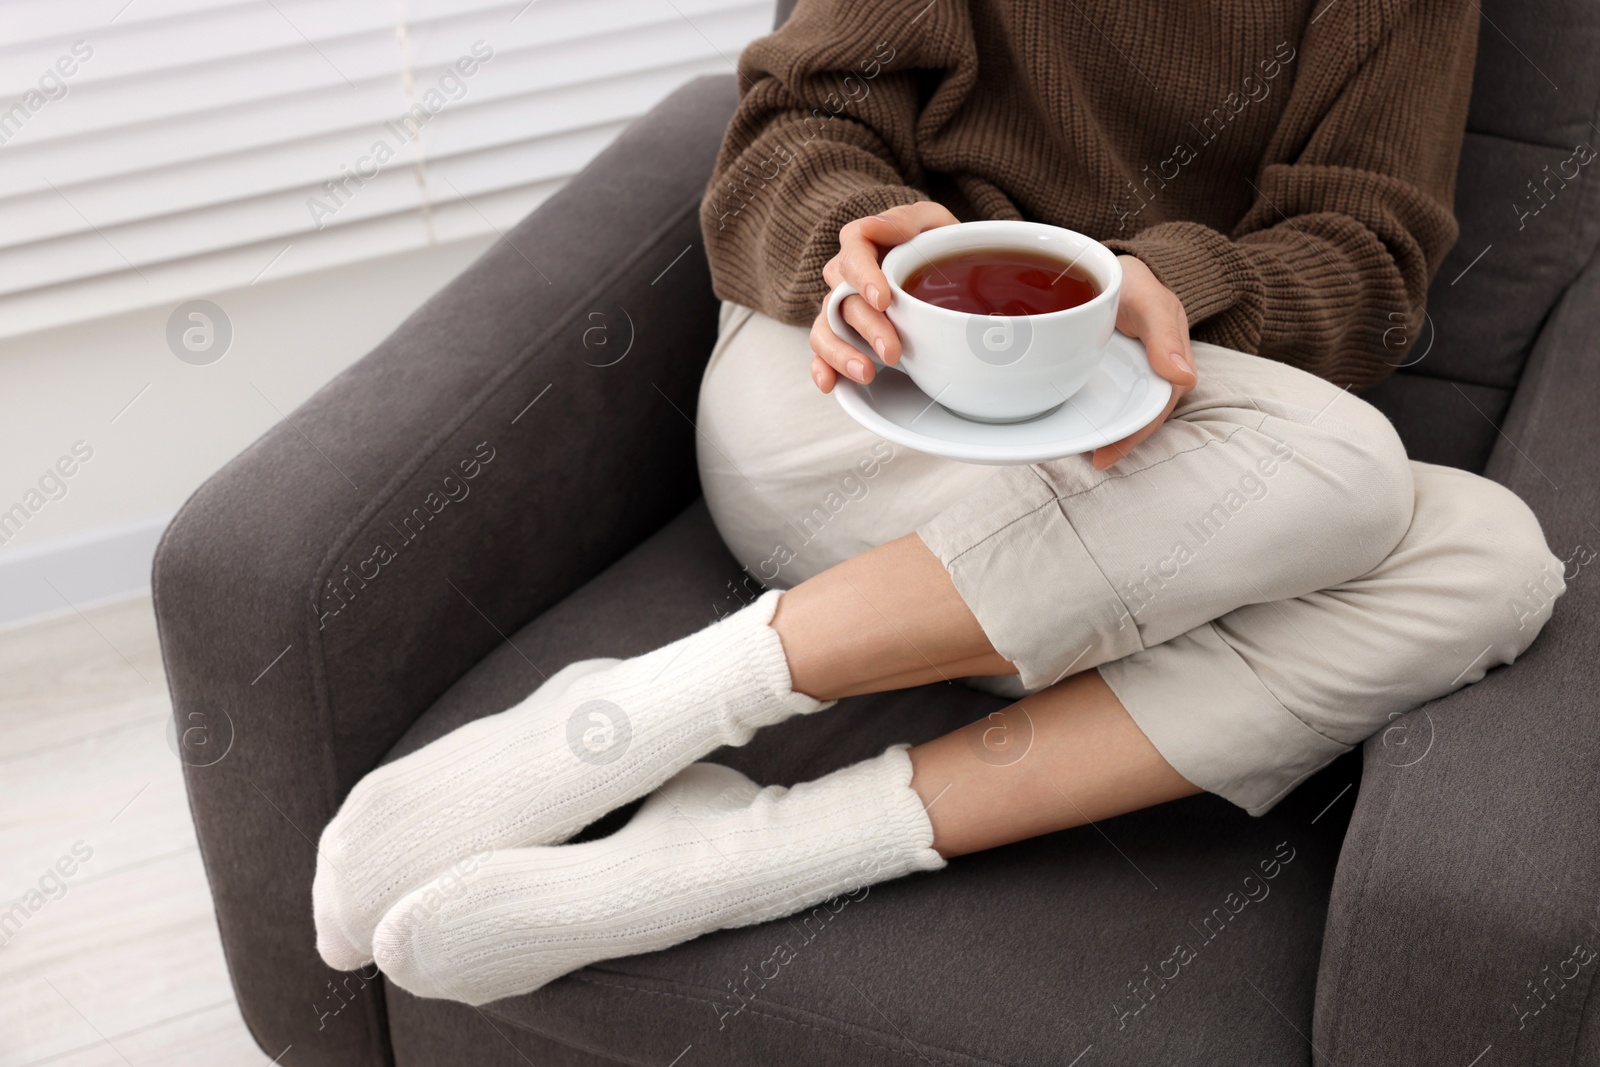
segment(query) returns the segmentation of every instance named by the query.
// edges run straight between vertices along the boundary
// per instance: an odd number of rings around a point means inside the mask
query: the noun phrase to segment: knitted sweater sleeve
[[[1307,29],[1296,83],[1279,131],[1304,131],[1286,163],[1268,165],[1254,178],[1255,202],[1230,235],[1185,220],[1159,223],[1127,239],[1107,241],[1114,250],[1138,256],[1183,302],[1195,337],[1297,366],[1338,384],[1360,387],[1380,381],[1397,365],[1422,322],[1427,287],[1459,232],[1452,211],[1457,162],[1466,121],[1477,32],[1477,10],[1463,0],[1408,0],[1381,21],[1372,14],[1373,6],[1345,1]]]
[[[926,0],[811,0],[801,3],[781,30],[746,47],[739,61],[740,104],[724,140],[700,214],[716,295],[793,324],[808,324],[827,291],[821,268],[838,250],[838,230],[849,221],[929,198],[916,150],[917,125],[949,113],[977,76],[970,29],[961,5],[928,5]]]

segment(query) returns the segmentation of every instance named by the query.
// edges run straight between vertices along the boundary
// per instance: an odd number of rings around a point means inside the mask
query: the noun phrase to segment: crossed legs
[[[837,696],[909,687],[957,674],[1005,672],[1011,666],[994,652],[938,561],[914,534],[881,547],[646,656],[628,661],[587,661],[562,670],[521,705],[468,725],[363,779],[322,837],[314,896],[321,952],[333,966],[354,967],[374,957],[389,979],[416,994],[480,1003],[531,990],[589,962],[667,947],[711,930],[765,921],[889,878],[942,867],[948,857],[1103,818],[1198,791],[1166,764],[1095,671],[1078,674],[1022,701],[1031,726],[1028,758],[1006,767],[973,758],[968,741],[956,733],[907,751],[905,746],[792,789],[761,788],[730,769],[693,761],[720,744],[743,744],[759,726],[826,709]],[[570,748],[568,725],[596,706],[631,724],[631,738],[618,761],[590,763]],[[559,844],[602,812],[650,794],[621,832],[576,846]]]
[[[1561,589],[1559,564],[1546,552],[1532,516],[1506,491],[1466,473],[1418,465],[1418,504],[1409,532],[1378,567],[1345,583],[1287,601],[1244,606],[1154,647],[1049,684],[990,721],[844,769],[792,789],[761,788],[730,769],[695,761],[719,743],[743,743],[759,723],[825,711],[835,697],[1006,669],[938,560],[914,534],[875,549],[638,660],[574,665],[519,706],[463,729],[366,778],[322,839],[320,928],[340,925],[355,945],[365,936],[387,977],[416,994],[480,1003],[531,990],[588,962],[661,949],[715,929],[767,921],[889,878],[940,868],[947,858],[1082,824],[1209,789],[1258,811],[1395,715],[1511,661],[1534,638]],[[575,762],[563,741],[567,723],[598,699],[633,722],[632,746],[616,765]],[[602,811],[649,792],[649,799],[621,832],[583,845],[555,844]],[[989,731],[1027,734],[1027,748],[990,761],[973,755]],[[375,908],[343,908],[345,897],[376,901]],[[520,754],[511,766],[495,760],[500,751]],[[407,840],[406,864],[392,862]],[[542,751],[528,739],[554,738]]]
[[[911,749],[912,783],[931,819],[934,849],[948,858],[1087,823],[1199,792],[1164,760],[1096,671],[1073,675],[1022,701],[1030,724],[1028,758],[1015,762],[974,760],[970,740],[959,731]],[[915,535],[907,535],[825,571],[784,594],[772,623],[784,643],[795,689],[821,699],[906,688],[955,678],[1007,674],[1016,668],[995,651],[940,562]]]
[[[1528,509],[1503,489],[1469,474],[1407,462],[1381,415],[1323,382],[1239,354],[1197,345],[1202,381],[1171,425],[1104,474],[1080,458],[986,473],[898,463],[835,529],[878,546],[849,553],[707,629],[635,660],[573,664],[518,706],[470,725],[362,780],[322,837],[315,894],[320,951],[332,966],[354,967],[372,957],[404,989],[475,1003],[526,991],[593,961],[663,948],[713,929],[765,921],[878,881],[941,867],[947,858],[1208,790],[1257,813],[1398,713],[1474,680],[1527,647],[1562,589],[1559,568]],[[1027,752],[998,761],[978,759],[961,733],[875,758],[790,789],[760,787],[733,771],[695,761],[788,716],[821,713],[837,698],[961,677],[1006,675],[1029,694],[1005,714],[1029,723]],[[780,525],[742,537],[727,485],[770,485],[785,472],[718,474],[702,452],[702,480],[725,539],[756,569]],[[633,733],[616,757],[586,759],[568,745],[569,727],[600,710],[621,713]],[[644,795],[646,803],[617,835],[577,845],[560,844],[601,813]],[[712,450],[750,462],[753,443],[723,439]],[[836,477],[813,455],[790,478]]]

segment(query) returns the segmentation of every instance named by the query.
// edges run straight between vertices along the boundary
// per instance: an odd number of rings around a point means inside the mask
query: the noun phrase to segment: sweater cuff
[[[817,313],[829,289],[821,274],[824,266],[838,251],[838,231],[848,222],[927,198],[911,186],[883,183],[880,178],[847,171],[819,174],[813,181],[796,190],[775,189],[765,192],[770,201],[781,196],[785,210],[773,210],[769,201],[751,200],[751,211],[730,219],[717,217],[703,204],[702,219],[717,297],[751,307],[787,324],[808,325]],[[720,231],[743,226],[743,231],[732,235]]]
[[[789,254],[780,256],[780,263],[790,269],[776,268],[775,317],[787,323],[810,324],[830,290],[822,275],[823,266],[839,252],[839,232],[848,222],[928,199],[922,192],[907,186],[870,183],[858,174],[840,173],[823,176],[808,191],[802,210],[774,215],[770,240],[775,248]]]
[[[1179,296],[1192,331],[1200,323],[1229,311],[1229,346],[1253,353],[1258,351],[1263,300],[1261,279],[1241,248],[1226,236],[1200,223],[1172,222],[1155,225],[1130,238],[1104,241],[1114,253],[1135,256],[1145,263],[1160,282]]]

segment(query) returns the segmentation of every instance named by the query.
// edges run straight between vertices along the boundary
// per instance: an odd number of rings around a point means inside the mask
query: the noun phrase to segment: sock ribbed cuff
[[[874,882],[897,877],[919,870],[938,870],[948,863],[933,847],[934,830],[920,796],[911,786],[914,770],[907,744],[896,744],[878,756],[838,771],[817,781],[817,785],[827,784],[853,798],[849,805],[873,823],[872,834],[883,865],[870,880]]]
[[[783,591],[770,590],[740,611],[726,618],[720,625],[739,628],[748,638],[748,664],[772,698],[762,706],[739,714],[739,725],[751,730],[777,723],[797,714],[807,714],[833,707],[837,700],[820,700],[794,690],[785,650],[777,631],[770,626]]]

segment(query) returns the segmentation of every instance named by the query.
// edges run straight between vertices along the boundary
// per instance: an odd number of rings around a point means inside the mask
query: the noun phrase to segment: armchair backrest
[[[1428,316],[1409,357],[1407,372],[1502,388],[1515,387],[1538,331],[1555,302],[1594,254],[1600,233],[1600,73],[1600,6],[1589,0],[1483,0],[1473,93],[1458,175],[1455,208],[1461,234],[1430,289]]]

